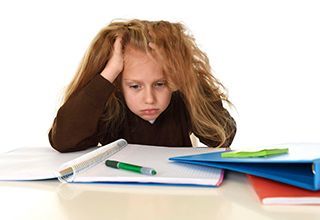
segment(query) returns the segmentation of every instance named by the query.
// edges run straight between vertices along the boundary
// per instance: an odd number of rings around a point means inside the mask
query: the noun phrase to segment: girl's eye
[[[135,85],[129,85],[129,88],[132,89],[137,90],[141,88],[141,86],[137,84],[133,84]]]
[[[155,87],[159,87],[160,88],[165,86],[167,84],[163,81],[160,81],[155,83]]]

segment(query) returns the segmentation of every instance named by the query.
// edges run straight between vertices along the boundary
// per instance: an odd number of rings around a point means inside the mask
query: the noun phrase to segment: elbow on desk
[[[70,142],[67,138],[63,137],[59,137],[59,135],[55,134],[54,135],[51,129],[48,135],[49,141],[52,148],[61,153],[65,153],[77,151],[83,149],[75,149],[75,144]]]
[[[73,150],[68,150],[68,146],[66,145],[64,144],[66,143],[60,142],[60,140],[54,137],[49,133],[49,141],[52,148],[61,153],[65,153],[70,152]]]
[[[89,140],[76,141],[78,140],[72,139],[68,134],[68,136],[61,134],[53,133],[51,129],[48,135],[49,141],[52,148],[61,153],[65,153],[72,152],[80,151],[89,149],[89,148],[98,146],[98,142],[95,140],[87,139]]]

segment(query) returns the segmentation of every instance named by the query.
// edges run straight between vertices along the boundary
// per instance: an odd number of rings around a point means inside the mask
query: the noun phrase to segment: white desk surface
[[[268,219],[313,220],[320,220],[320,206],[262,206],[246,178],[243,174],[228,172],[222,186],[215,188],[189,187],[138,185],[104,184],[60,184],[57,180],[26,182],[0,182],[0,195],[1,219],[45,220],[80,220],[89,219],[100,220],[136,219],[161,220],[165,219],[180,220],[233,219],[245,219],[264,220]]]

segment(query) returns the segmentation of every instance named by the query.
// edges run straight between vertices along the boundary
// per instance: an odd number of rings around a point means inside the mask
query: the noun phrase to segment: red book
[[[282,183],[259,177],[250,175],[247,176],[260,200],[263,204],[270,205],[288,204],[293,205],[320,205],[320,191],[311,191],[289,185]]]

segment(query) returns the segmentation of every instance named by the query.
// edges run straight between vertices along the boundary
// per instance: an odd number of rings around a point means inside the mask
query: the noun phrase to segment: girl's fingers
[[[121,43],[122,39],[121,37],[117,37],[114,44],[114,49],[115,53],[122,53],[122,41]]]
[[[154,49],[152,50],[157,50],[158,49],[157,45],[151,42],[148,43],[150,44],[148,44],[150,48]]]
[[[150,48],[154,51],[155,55],[161,60],[159,61],[163,61],[164,60],[163,55],[163,51],[155,44],[151,42],[148,43],[148,44]]]

